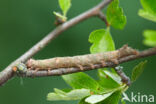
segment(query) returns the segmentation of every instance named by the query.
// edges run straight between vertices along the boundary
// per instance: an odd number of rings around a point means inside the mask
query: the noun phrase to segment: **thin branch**
[[[26,61],[42,49],[51,41],[60,34],[64,31],[73,26],[91,17],[98,15],[102,8],[106,7],[112,0],[103,0],[103,1],[93,8],[87,11],[72,19],[59,26],[51,32],[44,38],[35,45],[24,54],[16,60],[13,62],[1,72],[0,73],[0,86],[7,82],[8,80],[14,76],[14,74],[12,70],[12,65],[13,67],[16,63],[20,62],[24,62]]]
[[[115,70],[117,74],[121,77],[121,81],[128,86],[130,86],[131,85],[131,81],[129,77],[124,73],[122,69],[124,68],[122,66],[118,66],[113,68],[115,69]]]
[[[98,15],[97,15],[101,20],[105,22],[106,26],[109,27],[110,25],[107,20],[105,15],[100,11]]]
[[[39,71],[32,70],[28,70],[24,73],[19,74],[19,76],[24,77],[38,77],[53,76],[57,76],[67,74],[79,72],[91,70],[93,70],[93,68],[89,66],[84,66],[82,71],[80,68],[73,67],[71,68],[64,68],[54,69],[49,71],[45,70]],[[105,66],[102,65],[102,63],[98,64],[96,64],[94,65],[94,69],[102,68],[107,67],[115,67],[120,64],[126,62],[133,60],[135,60],[141,58],[150,56],[155,55],[156,55],[156,48],[152,48],[147,50],[142,51],[135,55],[124,56],[124,57],[118,59],[118,62],[120,63],[117,64],[113,62],[109,61],[110,62],[105,62]]]
[[[119,63],[123,63],[128,61],[135,60],[137,59],[146,57],[156,55],[156,47],[152,48],[151,48],[147,50],[145,50],[141,52],[137,55],[128,56],[120,59],[119,62]]]

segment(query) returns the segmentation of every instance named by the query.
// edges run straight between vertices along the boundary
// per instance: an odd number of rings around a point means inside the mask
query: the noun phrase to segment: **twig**
[[[12,65],[13,67],[16,63],[20,62],[24,62],[26,61],[38,52],[47,45],[47,44],[61,33],[71,27],[91,17],[98,15],[102,8],[103,8],[109,4],[112,0],[103,0],[103,1],[93,8],[87,11],[72,19],[59,26],[51,32],[44,38],[35,45],[24,54],[16,60],[13,62],[1,72],[0,73],[0,86],[7,82],[8,80],[14,76],[14,74],[12,70]]]
[[[48,71],[43,70],[41,71],[37,71],[37,72],[34,70],[29,70],[22,74],[23,73],[19,74],[19,76],[26,77],[38,77],[53,76],[57,76],[67,74],[79,72],[83,71],[94,70],[89,66],[84,66],[82,71],[80,68],[63,68],[55,69]],[[122,63],[127,62],[132,60],[136,60],[136,59],[150,56],[155,55],[156,55],[156,48],[150,48],[152,49],[145,50],[141,52],[140,52],[136,55],[132,55],[123,57],[118,59],[118,62],[120,63],[116,64],[113,62],[105,62],[105,66],[104,66],[100,63],[101,64],[96,64],[94,65],[94,69],[102,68],[107,67],[114,67]]]
[[[98,16],[101,20],[105,22],[106,26],[109,27],[110,25],[107,20],[105,15],[100,11],[98,15]]]
[[[120,59],[119,62],[119,63],[123,63],[128,61],[135,60],[137,59],[146,57],[156,55],[156,47],[152,48],[151,48],[147,50],[145,50],[141,52],[137,55],[128,56]]]
[[[128,86],[132,85],[131,84],[131,81],[129,77],[124,73],[122,69],[124,68],[122,66],[118,66],[114,68],[117,74],[121,77],[121,81]]]

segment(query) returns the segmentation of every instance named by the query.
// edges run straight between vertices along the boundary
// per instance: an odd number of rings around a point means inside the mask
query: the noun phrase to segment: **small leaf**
[[[55,16],[59,17],[61,20],[66,21],[67,19],[68,18],[59,13],[54,11],[55,12],[53,12]]]
[[[63,91],[59,89],[55,88],[54,87],[54,92],[58,94],[65,95],[66,95],[66,92]]]
[[[106,94],[100,95],[92,95],[85,99],[85,101],[91,104],[95,104],[102,101],[107,98],[111,95],[112,95],[113,92],[111,92]]]
[[[71,6],[71,0],[59,0],[59,4],[61,9],[62,9],[63,14],[66,18],[66,15]]]
[[[101,70],[100,73],[101,71],[100,75],[99,75],[101,79],[105,77],[109,77],[107,79],[111,78],[109,79],[111,79],[119,85],[121,85],[122,84],[120,76],[119,76],[115,73],[113,73],[107,70]],[[102,71],[103,71],[103,72],[102,73]]]
[[[156,47],[156,31],[154,30],[145,30],[144,32],[144,36],[145,38],[143,42],[145,45],[154,47],[155,45]]]
[[[73,88],[76,89],[85,88],[86,89],[90,89],[94,91],[96,91],[100,89],[101,88],[102,88],[98,83],[97,81],[96,81],[86,74],[81,72],[72,74],[66,75],[61,76],[63,77],[63,78],[66,82],[67,83]]]
[[[93,53],[103,52],[115,50],[115,46],[112,38],[109,31],[109,28],[105,29],[107,30],[103,29],[96,30],[91,33],[89,37],[89,42],[92,43],[93,43],[93,44],[90,49],[90,52]]]
[[[114,28],[119,29],[123,29],[125,27],[126,21],[126,17],[123,12],[123,10],[120,6],[119,8],[119,0],[113,0],[111,4],[108,6],[107,11],[107,19],[110,25],[112,25]]]
[[[156,7],[155,4],[156,6],[156,1],[154,0],[140,0],[142,5],[144,9],[152,13],[156,13]]]
[[[140,0],[143,8],[144,9],[140,9],[138,14],[142,17],[152,21],[156,22],[156,0]]]
[[[88,97],[84,97],[86,98],[81,99],[78,104],[90,104],[86,102],[85,103],[85,99]]]
[[[153,14],[149,12],[142,9],[140,9],[138,13],[138,15],[146,19],[150,20],[154,22],[156,22],[156,14]]]
[[[103,101],[97,104],[118,104],[120,100],[121,96],[122,91],[121,93],[121,91],[117,91],[115,92],[109,97]]]
[[[115,74],[116,73],[107,72],[107,70],[99,70],[99,78],[100,76],[99,84],[103,87],[104,87],[106,92],[112,90],[116,89],[116,88],[120,87],[120,84],[116,81],[114,80],[117,79],[113,77],[112,79],[112,76],[118,77],[116,78],[120,78],[119,81],[120,79],[120,83],[121,82],[121,78]]]
[[[49,93],[47,97],[47,100],[53,101],[60,100],[78,100],[90,95],[90,90],[88,89],[78,89],[72,90],[67,93],[61,90],[57,89],[55,89],[55,92]]]
[[[121,84],[121,80],[120,76],[119,76],[116,74],[109,72],[111,71],[105,70],[104,69],[104,73],[110,77],[116,82],[119,84]]]
[[[132,80],[132,82],[136,81],[138,78],[142,73],[147,62],[148,61],[144,61],[142,62],[141,62],[133,68],[131,80]]]

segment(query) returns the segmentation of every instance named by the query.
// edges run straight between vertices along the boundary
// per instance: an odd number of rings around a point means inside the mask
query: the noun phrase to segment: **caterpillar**
[[[102,64],[104,68],[106,62],[113,62],[114,64],[118,64],[118,59],[123,57],[125,56],[134,55],[138,54],[138,50],[137,52],[136,50],[131,48],[126,45],[121,48],[117,50],[113,51],[100,53],[92,54],[83,55],[71,57],[58,57],[49,59],[39,60],[29,59],[26,64],[29,69],[38,70],[50,70],[60,68],[64,68],[77,67],[81,69],[82,71],[84,66],[89,66],[93,69],[94,69],[94,65],[97,64]]]

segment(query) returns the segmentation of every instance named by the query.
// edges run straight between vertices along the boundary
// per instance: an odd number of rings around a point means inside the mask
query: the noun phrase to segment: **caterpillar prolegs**
[[[137,52],[136,50],[131,48],[126,45],[121,48],[115,51],[106,52],[94,54],[90,54],[78,56],[70,57],[58,57],[49,59],[39,60],[29,59],[26,64],[28,68],[35,70],[50,70],[60,68],[66,68],[77,67],[81,69],[82,71],[83,69],[83,67],[88,66],[92,68],[93,69],[94,69],[94,65],[97,64],[102,64],[104,68],[105,65],[106,67],[106,62],[113,62],[114,64],[118,64],[118,59],[123,57],[125,56],[134,55],[138,54],[138,50]]]

